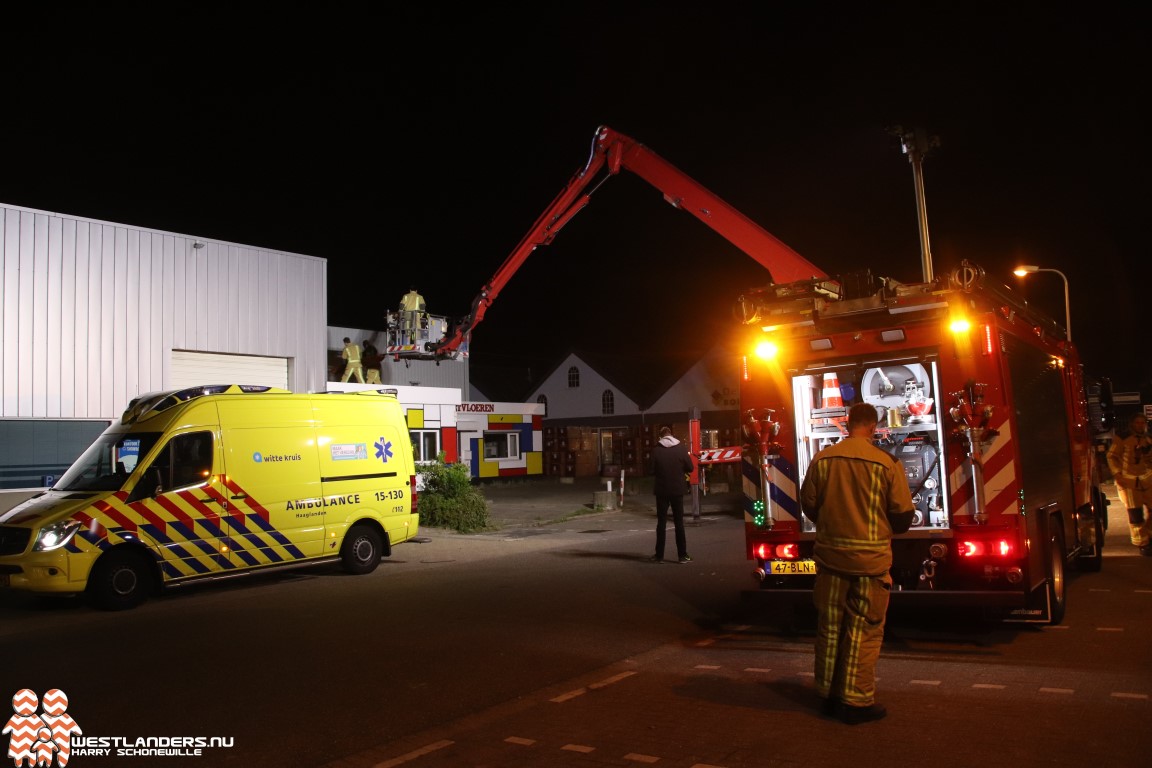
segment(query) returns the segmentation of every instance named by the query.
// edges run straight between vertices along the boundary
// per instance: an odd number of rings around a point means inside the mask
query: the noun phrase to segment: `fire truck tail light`
[[[987,556],[1001,558],[1008,558],[1013,556],[1014,548],[1010,540],[1002,539],[1000,540],[963,540],[958,542],[958,554],[962,558]]]
[[[795,542],[779,544],[773,544],[761,542],[753,545],[752,550],[752,558],[765,561],[770,560],[795,560],[800,559],[799,545]]]

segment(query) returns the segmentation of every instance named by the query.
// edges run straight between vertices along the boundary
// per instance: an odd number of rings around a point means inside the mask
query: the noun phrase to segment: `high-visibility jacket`
[[[1107,453],[1108,465],[1115,479],[1119,496],[1126,509],[1133,509],[1152,502],[1152,438],[1146,433],[1134,433],[1126,437],[1114,439]]]

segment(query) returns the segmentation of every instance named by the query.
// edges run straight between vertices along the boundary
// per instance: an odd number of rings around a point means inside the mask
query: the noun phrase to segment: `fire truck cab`
[[[790,598],[810,595],[816,567],[811,555],[816,528],[799,504],[799,488],[815,452],[845,437],[847,410],[856,401],[875,405],[880,421],[873,441],[903,467],[916,505],[913,527],[893,540],[894,599],[986,607],[1007,620],[1060,623],[1066,608],[1065,567],[1072,562],[1087,571],[1100,569],[1107,500],[1099,490],[1083,375],[1077,352],[1062,329],[1004,287],[993,286],[979,266],[964,262],[944,280],[912,285],[862,275],[767,286],[739,297],[737,315],[753,331],[747,343],[761,352],[745,357],[741,398],[746,445],[742,454],[746,543],[760,591]]]

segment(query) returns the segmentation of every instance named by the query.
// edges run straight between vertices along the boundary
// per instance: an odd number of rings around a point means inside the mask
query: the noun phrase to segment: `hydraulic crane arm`
[[[550,244],[560,230],[589,203],[592,191],[624,168],[633,172],[663,193],[665,200],[675,207],[689,212],[767,269],[776,284],[827,276],[823,272],[758,225],[642,144],[603,125],[596,133],[588,162],[571,179],[472,302],[471,310],[441,341],[428,343],[426,355],[438,359],[453,357],[470,332],[483,318],[489,306],[530,254],[540,246]]]

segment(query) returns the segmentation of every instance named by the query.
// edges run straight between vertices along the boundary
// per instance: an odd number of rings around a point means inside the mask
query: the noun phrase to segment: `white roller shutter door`
[[[288,389],[288,360],[284,358],[219,354],[213,353],[173,350],[171,356],[170,375],[171,389],[179,389],[200,385],[229,384],[262,385]]]

